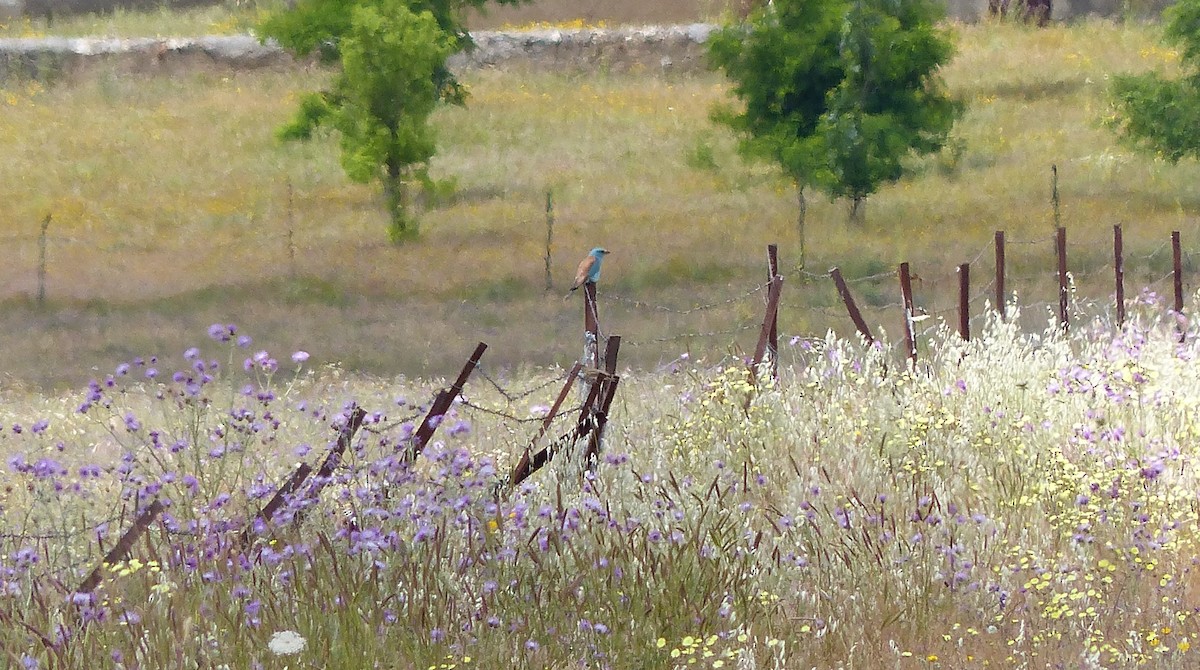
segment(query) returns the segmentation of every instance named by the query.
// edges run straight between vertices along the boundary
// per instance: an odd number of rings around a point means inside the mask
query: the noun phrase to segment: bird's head
[[[600,247],[596,247],[598,248],[594,248],[590,251],[590,255],[595,257],[599,259],[607,255],[610,251]]]

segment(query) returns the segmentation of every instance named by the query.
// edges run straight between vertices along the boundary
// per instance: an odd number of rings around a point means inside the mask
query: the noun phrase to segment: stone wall
[[[694,24],[686,26],[636,27],[609,29],[541,30],[515,33],[493,32],[473,32],[477,47],[474,51],[452,57],[451,66],[456,68],[512,66],[540,69],[557,69],[591,71],[603,70],[620,71],[636,69],[693,71],[706,68],[704,44],[715,27],[709,24]]]
[[[693,24],[680,26],[626,27],[609,29],[541,30],[514,33],[479,31],[473,33],[478,47],[473,52],[453,56],[451,66],[456,69],[495,67],[594,71],[696,71],[707,67],[704,44],[715,27],[709,24]],[[169,71],[173,68],[210,67],[243,69],[294,64],[292,57],[274,45],[261,45],[254,37],[244,36],[210,36],[192,39],[110,39],[76,38],[0,39],[0,84],[12,77],[52,80],[99,63],[114,64],[123,71]],[[1113,0],[1074,0],[1078,8],[1083,2],[1098,3]]]
[[[706,23],[686,26],[535,31],[515,33],[475,32],[477,48],[470,53],[453,56],[451,66],[456,69],[496,67],[591,71],[643,69],[677,71],[694,71],[706,67],[704,43],[714,28]],[[96,64],[107,64],[123,71],[141,72],[203,67],[246,69],[294,64],[292,57],[273,44],[263,45],[251,36],[214,36],[192,39],[123,39],[55,38],[0,39],[0,84],[12,77],[51,80],[74,74]]]

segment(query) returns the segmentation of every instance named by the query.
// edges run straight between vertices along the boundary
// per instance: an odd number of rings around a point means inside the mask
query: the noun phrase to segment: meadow
[[[1195,164],[1169,165],[1119,149],[1103,128],[1103,82],[1114,72],[1176,67],[1178,55],[1156,43],[1154,26],[1094,21],[1036,31],[1013,25],[954,26],[961,49],[945,76],[969,108],[950,149],[871,199],[864,227],[847,226],[842,203],[810,202],[808,258],[797,268],[794,193],[770,168],[740,163],[731,137],[707,119],[729,88],[717,75],[664,72],[468,71],[471,106],[440,112],[437,175],[457,186],[426,206],[419,243],[388,246],[376,193],[341,176],[333,139],[285,146],[271,138],[303,92],[329,76],[316,69],[131,73],[112,65],[59,82],[6,81],[0,95],[0,232],[8,252],[0,317],[0,665],[19,668],[347,668],[1060,668],[1189,667],[1196,638],[1196,438],[1198,331],[1161,302],[1165,239],[1174,229],[1195,240]],[[559,298],[578,256],[599,241],[613,250],[600,284],[604,330],[626,336],[621,382],[599,461],[587,469],[573,444],[518,488],[505,483],[579,350],[579,306]],[[853,283],[872,323],[899,324],[893,266],[908,260],[920,274],[918,301],[948,300],[957,263],[988,258],[993,230],[1008,231],[1015,313],[1002,322],[980,297],[970,343],[930,319],[915,369],[900,361],[885,330],[876,346],[855,341],[823,271],[838,264]],[[779,242],[786,276],[780,379],[751,378],[740,358],[762,313],[763,245]],[[1059,330],[1040,302],[1053,296],[1049,165],[1059,166],[1060,222],[1071,231],[1074,324]],[[493,346],[420,459],[401,457],[434,394],[479,339]],[[293,472],[322,464],[359,407],[367,417],[334,469],[295,491],[268,521],[256,516]],[[1111,227],[1125,225],[1131,317],[1118,328],[1108,306]],[[50,213],[46,304],[35,303],[38,224]],[[123,559],[101,564],[139,514],[162,509]],[[553,292],[543,290],[546,190],[554,199]],[[569,410],[547,437],[569,428]]]
[[[954,25],[960,51],[944,74],[968,109],[945,153],[913,164],[914,174],[868,200],[866,226],[847,226],[845,205],[811,196],[805,274],[798,269],[795,190],[768,165],[747,165],[736,156],[734,137],[708,120],[711,107],[728,99],[728,85],[717,73],[507,70],[465,71],[473,97],[466,108],[444,109],[436,118],[441,147],[432,170],[454,186],[422,211],[422,240],[412,245],[391,247],[375,189],[350,183],[339,169],[335,137],[304,145],[278,143],[273,132],[291,116],[299,93],[322,86],[329,74],[312,68],[235,71],[207,68],[155,73],[102,65],[59,82],[7,81],[0,96],[0,229],[9,261],[0,268],[0,367],[7,383],[58,390],[87,383],[91,364],[104,368],[138,354],[178,352],[211,322],[233,320],[286,348],[308,347],[317,360],[379,375],[448,375],[478,339],[493,344],[494,363],[508,367],[566,365],[577,355],[580,309],[559,299],[580,256],[599,243],[612,250],[601,284],[605,328],[626,337],[625,362],[650,369],[686,349],[715,357],[753,345],[740,328],[754,328],[761,300],[734,300],[724,309],[679,315],[692,307],[743,296],[764,280],[764,245],[778,242],[787,274],[780,329],[810,338],[853,332],[825,271],[836,264],[848,278],[881,277],[855,287],[871,321],[896,326],[896,265],[907,260],[919,276],[917,303],[935,314],[952,304],[954,266],[976,258],[976,276],[987,276],[993,230],[1007,230],[1011,287],[1029,304],[1054,298],[1050,166],[1059,166],[1060,223],[1068,228],[1079,297],[1108,300],[1111,226],[1124,224],[1130,286],[1161,281],[1170,264],[1163,247],[1171,230],[1182,230],[1185,249],[1195,240],[1195,163],[1172,165],[1123,150],[1100,124],[1108,111],[1103,89],[1111,73],[1175,68],[1178,54],[1158,43],[1156,26],[1094,21],[1036,31],[1013,25]],[[544,290],[547,190],[554,198],[552,291]],[[40,223],[49,214],[44,307],[36,305]],[[636,301],[675,310],[637,308]]]
[[[1099,320],[1068,335],[1056,328],[1033,334],[994,318],[971,344],[944,328],[934,337],[938,356],[914,370],[897,364],[885,345],[868,347],[834,337],[785,347],[778,383],[738,367],[702,368],[682,358],[664,372],[624,375],[598,464],[584,469],[577,445],[564,445],[550,465],[514,489],[505,481],[564,374],[552,369],[501,386],[474,379],[415,463],[403,457],[436,383],[383,381],[309,366],[304,352],[270,351],[240,328],[214,323],[209,341],[173,357],[133,359],[106,371],[86,390],[36,400],[7,393],[0,408],[6,477],[0,500],[0,653],[10,668],[142,667],[521,668],[1065,668],[1190,667],[1196,641],[1197,426],[1196,329],[1181,344],[1177,321],[1150,300],[1139,300],[1124,330]],[[328,476],[309,479],[267,522],[254,516],[301,463],[316,471],[359,406],[366,412],[363,426]],[[123,559],[104,564],[93,585],[85,580],[138,515],[157,504],[164,509]],[[291,359],[299,370],[285,373],[278,362]]]

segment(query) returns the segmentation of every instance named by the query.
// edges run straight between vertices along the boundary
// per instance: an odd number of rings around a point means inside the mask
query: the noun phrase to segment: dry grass
[[[741,164],[728,133],[710,124],[708,111],[728,90],[716,74],[473,72],[465,76],[474,93],[469,107],[440,112],[437,175],[457,181],[457,194],[423,214],[423,239],[404,248],[390,247],[374,190],[347,182],[337,163],[336,140],[281,146],[271,134],[291,113],[298,92],[321,86],[328,74],[318,71],[197,72],[131,76],[114,66],[62,84],[12,83],[0,93],[0,231],[10,260],[0,270],[6,300],[0,319],[0,365],[11,383],[80,383],[89,365],[182,348],[213,321],[236,321],[267,340],[376,373],[449,374],[479,339],[491,342],[493,364],[564,364],[576,356],[579,305],[561,302],[559,292],[582,252],[600,242],[614,251],[605,268],[602,291],[679,308],[740,295],[761,280],[764,244],[778,242],[788,271],[795,265],[794,193],[766,167]],[[934,312],[950,307],[955,264],[978,258],[977,277],[989,274],[992,231],[1003,228],[1013,241],[1010,284],[1025,300],[1052,295],[1050,164],[1059,165],[1062,223],[1068,227],[1081,298],[1104,298],[1112,290],[1103,270],[1113,224],[1125,224],[1129,261],[1131,284],[1162,278],[1164,255],[1157,250],[1173,228],[1195,239],[1196,165],[1171,166],[1126,153],[1098,123],[1106,113],[1103,86],[1110,73],[1174,66],[1176,56],[1157,44],[1153,27],[1091,21],[1072,27],[957,26],[961,51],[945,75],[969,106],[951,151],[918,164],[915,176],[872,197],[864,229],[846,227],[844,205],[818,200],[810,205],[808,269],[818,273],[836,264],[850,277],[889,271],[905,260],[922,276],[917,300]],[[754,327],[761,302],[754,296],[720,310],[682,317],[606,301],[602,322],[629,340],[625,360],[651,366],[691,347],[720,356],[734,341],[752,347],[753,332],[686,340],[680,334]],[[790,335],[848,329],[827,280],[804,285],[793,274],[784,296],[783,330]],[[35,308],[38,222],[51,212],[47,308]],[[555,193],[554,292],[543,292],[544,200],[547,188]],[[894,279],[854,287],[868,307],[897,301]],[[898,313],[868,309],[868,317],[896,328]],[[295,265],[289,261],[288,227],[294,229]]]
[[[0,24],[0,37],[31,37],[44,35],[134,37],[157,36],[188,36],[242,32],[252,27],[263,13],[281,4],[276,0],[247,0],[186,9],[122,10],[101,14],[85,14],[74,16],[32,17]],[[728,15],[730,6],[738,3],[731,0],[662,0],[658,2],[636,2],[632,0],[598,0],[582,3],[577,0],[539,0],[519,7],[490,7],[469,17],[469,25],[475,30],[508,29],[538,24],[601,25],[668,24],[718,20]]]
[[[161,8],[157,10],[136,11],[119,9],[109,13],[91,13],[72,16],[40,17],[29,17],[0,24],[0,37],[82,36],[133,37],[161,36],[166,37],[212,34],[228,34],[245,31],[253,26],[262,9],[266,9],[272,3],[264,2],[253,5],[246,3],[177,9]]]

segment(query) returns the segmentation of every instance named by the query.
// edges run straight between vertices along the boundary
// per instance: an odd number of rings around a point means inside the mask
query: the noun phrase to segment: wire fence
[[[1147,280],[1132,280],[1134,302],[1162,305],[1161,294],[1170,297],[1164,309],[1182,311],[1187,287],[1194,283],[1195,254],[1186,252],[1179,234],[1143,253],[1124,254],[1120,229],[1115,227],[1112,261],[1072,267],[1064,230],[1037,240],[1007,239],[997,232],[996,242],[968,253],[969,260],[954,266],[923,269],[903,264],[894,271],[874,271],[847,278],[835,267],[821,274],[800,268],[781,272],[774,245],[769,248],[767,280],[694,304],[666,304],[585,286],[584,355],[572,369],[514,383],[505,369],[481,362],[487,344],[480,343],[454,383],[405,416],[366,423],[363,409],[351,409],[321,462],[304,463],[269,490],[275,496],[255,511],[251,500],[244,520],[231,520],[225,530],[238,534],[237,547],[251,546],[262,528],[288,504],[300,518],[331,482],[350,482],[362,475],[362,463],[354,460],[356,435],[373,434],[379,445],[390,445],[410,460],[420,454],[447,416],[486,418],[505,427],[517,464],[496,483],[496,496],[532,475],[563,450],[583,450],[585,463],[595,457],[618,382],[617,357],[620,346],[650,347],[687,342],[722,351],[721,361],[748,364],[753,371],[762,363],[778,364],[780,348],[824,339],[825,332],[795,326],[824,320],[872,341],[880,325],[895,324],[911,348],[896,354],[917,357],[934,331],[956,326],[964,338],[989,313],[1019,305],[1021,313],[1066,328],[1081,320],[1101,317],[1119,328],[1125,305],[1115,300],[1130,275]],[[75,590],[86,593],[96,586],[100,569],[129,555],[141,535],[156,524],[165,536],[207,534],[211,529],[184,527],[161,520],[165,510],[158,501],[124,497],[106,507],[96,507],[93,518],[58,519],[48,523],[22,523],[0,529],[0,549],[14,556],[27,550],[50,555],[54,546],[71,545],[75,552],[58,560],[76,578],[90,565],[97,566]],[[661,320],[662,334],[638,340],[617,333],[631,313]],[[1036,271],[1010,276],[1005,259],[1018,260]],[[745,332],[758,330],[756,347]],[[355,510],[348,511],[345,522],[355,524]],[[1007,257],[1004,246],[1012,245],[1018,253]],[[567,402],[573,388],[580,400]],[[696,324],[710,324],[713,329],[696,329]],[[784,291],[785,279],[794,285]]]
[[[750,344],[747,334],[760,328],[767,281],[741,287],[731,286],[726,295],[681,291],[676,300],[664,299],[662,290],[652,296],[606,289],[597,294],[603,314],[599,335],[620,331],[638,364],[653,367],[696,349],[726,355],[742,353]],[[997,272],[994,243],[983,244],[959,254],[974,275],[969,290],[967,323],[975,327],[991,308],[1009,302],[1020,305],[1023,321],[1040,327],[1044,311],[1054,310],[1064,280],[1057,267],[1057,233],[1043,236],[1007,236],[1009,254],[1002,281]],[[9,272],[28,272],[26,280],[10,282],[10,291],[24,287],[40,304],[48,298],[47,277],[55,262],[73,263],[78,257],[61,260],[62,250],[74,248],[89,255],[154,254],[184,254],[191,243],[185,240],[178,249],[160,247],[132,238],[99,246],[85,235],[58,234],[49,215],[40,225],[40,234],[11,234],[0,237],[12,260]],[[856,329],[828,272],[816,272],[809,267],[793,267],[781,273],[787,281],[778,319],[791,340],[819,339],[827,332],[853,337]],[[1200,261],[1200,251],[1173,247],[1171,239],[1140,239],[1140,245],[1123,254],[1125,280],[1134,293],[1146,290],[1160,294],[1172,293],[1174,281],[1189,289]],[[1074,312],[1065,321],[1086,317],[1085,312],[1116,311],[1112,255],[1104,245],[1094,243],[1072,246],[1065,265]],[[885,331],[894,331],[905,305],[898,284],[898,269],[881,267],[877,260],[841,259],[859,270],[842,270],[844,282],[854,294],[864,318]],[[238,238],[204,242],[206,255],[238,250],[285,261],[287,275],[297,277],[307,250],[321,248],[328,234],[310,227],[296,228],[289,204],[284,232],[254,234],[253,243]],[[947,262],[934,267],[913,267],[912,285],[913,315],[920,320],[962,321],[958,264]],[[546,283],[551,286],[549,249],[553,236],[553,203],[547,193]],[[270,271],[281,272],[277,263]]]

